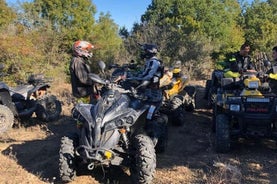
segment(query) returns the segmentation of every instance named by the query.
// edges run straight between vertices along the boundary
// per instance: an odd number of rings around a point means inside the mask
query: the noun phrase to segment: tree
[[[92,33],[90,37],[89,37],[93,44],[97,45],[96,46],[97,51],[96,58],[104,60],[108,62],[114,62],[114,58],[119,58],[118,54],[120,49],[121,49],[122,44],[122,40],[118,34],[118,27],[113,21],[109,13],[105,14],[101,11],[99,18],[96,22],[92,29]]]
[[[53,27],[56,31],[61,33],[64,37],[64,43],[68,46],[72,44],[72,40],[84,39],[88,39],[91,35],[93,26],[95,22],[94,17],[95,12],[96,14],[96,8],[94,4],[89,0],[77,0],[79,1],[71,0],[62,0],[64,1],[56,0],[34,0],[32,9],[40,16],[45,19],[47,19],[51,21]]]
[[[252,48],[254,49],[252,50],[266,51],[271,50],[272,46],[276,44],[277,36],[277,13],[276,15],[277,10],[275,4],[276,6],[276,1],[270,1],[266,2],[257,0],[255,0],[250,7],[247,8],[245,14],[244,13],[245,21],[245,27],[244,27],[246,34],[246,38],[253,44]]]
[[[119,29],[119,35],[120,35],[122,39],[125,39],[129,37],[129,33],[126,27],[124,25],[123,27]]]
[[[6,2],[4,0],[0,0],[0,28],[5,25],[6,25],[10,23],[16,18],[16,14],[11,8],[7,6]]]
[[[184,64],[188,62],[196,66],[204,63],[210,66],[211,60],[210,55],[214,56],[214,59],[221,59],[228,52],[236,51],[244,41],[244,33],[242,28],[239,23],[242,21],[240,4],[235,0],[153,0],[141,18],[141,24],[134,26],[127,44],[133,44],[137,42],[152,42],[157,44],[160,48],[163,59],[169,64],[175,60],[181,60]],[[127,47],[130,51],[136,47],[128,45]]]

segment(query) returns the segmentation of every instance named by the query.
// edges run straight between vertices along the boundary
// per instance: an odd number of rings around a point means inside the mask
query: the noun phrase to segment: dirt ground
[[[277,149],[275,141],[266,139],[241,139],[233,143],[231,152],[227,154],[219,154],[214,151],[214,135],[211,131],[211,110],[205,108],[206,101],[202,98],[204,88],[203,85],[198,85],[197,104],[195,112],[186,112],[186,121],[183,127],[178,127],[169,124],[169,137],[167,150],[163,153],[157,155],[157,167],[153,184],[217,184],[221,183],[248,184],[273,184],[277,183]],[[47,124],[43,122],[38,122],[35,118],[22,127],[10,129],[7,133],[0,135],[0,174],[1,172],[0,184],[21,184],[59,183],[58,172],[59,146],[61,137],[68,132],[74,130],[75,126],[70,116],[70,112],[72,105],[68,99],[68,91],[63,89],[58,91],[56,95],[63,101],[63,109],[62,116],[58,121]],[[69,184],[88,184],[107,183],[103,172],[99,169],[92,173],[83,173],[77,176],[75,180]],[[113,177],[118,182],[109,182],[112,183],[130,183],[128,172],[119,172],[117,168]]]

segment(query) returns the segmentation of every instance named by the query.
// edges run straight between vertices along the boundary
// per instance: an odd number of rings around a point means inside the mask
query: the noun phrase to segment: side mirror
[[[106,69],[106,65],[103,61],[99,61],[98,64],[100,68],[102,73],[104,73],[105,67]]]

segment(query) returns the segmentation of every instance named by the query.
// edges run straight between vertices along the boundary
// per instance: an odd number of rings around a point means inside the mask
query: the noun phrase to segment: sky
[[[124,26],[130,31],[133,26],[133,24],[137,22],[138,24],[140,21],[141,15],[146,11],[147,7],[151,4],[152,0],[92,0],[92,1],[96,6],[97,12],[96,17],[98,16],[100,12],[107,13],[109,12],[111,16],[111,19],[113,19],[115,23],[119,25],[119,27],[123,27]]]
[[[151,4],[152,0],[92,0],[93,4],[95,4],[97,10],[96,17],[94,18],[98,19],[100,12],[107,13],[111,14],[111,19],[120,27],[124,26],[130,31],[133,26],[134,23],[140,23],[140,19],[142,14],[146,11],[147,7]],[[29,0],[7,0],[5,1],[9,4],[16,4],[16,2],[31,1]],[[246,0],[250,3],[254,0]]]
[[[136,21],[138,24],[140,21],[141,15],[146,11],[147,7],[151,4],[152,0],[92,0],[92,2],[96,7],[97,12],[95,16],[97,16],[94,18],[98,19],[100,12],[107,13],[111,14],[111,19],[120,27],[124,26],[130,31]],[[30,1],[32,0],[6,0],[6,2],[10,5],[15,5],[19,2]]]
[[[100,12],[104,12],[105,13],[109,12],[111,16],[115,23],[119,25],[119,27],[123,27],[124,26],[130,31],[133,26],[133,24],[137,22],[138,24],[140,21],[141,15],[144,14],[148,6],[151,4],[152,0],[92,0],[92,1],[96,6],[97,10],[96,19]],[[254,0],[247,0],[248,3],[250,3]]]

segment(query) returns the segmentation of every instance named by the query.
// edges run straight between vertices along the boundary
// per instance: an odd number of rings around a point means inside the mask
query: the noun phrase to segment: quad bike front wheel
[[[184,90],[186,93],[186,95],[184,97],[185,101],[184,99],[185,103],[184,101],[185,110],[189,112],[190,112],[194,111],[195,107],[195,101],[196,91],[196,87],[194,86],[186,86],[184,89]]]
[[[160,135],[158,139],[158,141],[155,147],[155,149],[157,153],[161,153],[165,152],[166,148],[167,148],[168,136],[168,116],[166,114],[162,114],[156,119],[158,120],[156,120],[159,127]]]
[[[212,109],[213,107],[213,105],[215,105],[217,89],[216,87],[212,87],[209,89],[208,96],[208,108]]]
[[[12,112],[8,107],[4,105],[0,105],[0,134],[4,133],[5,132],[13,126],[14,122],[14,116]]]
[[[73,138],[72,138],[65,136],[61,138],[61,144],[59,152],[59,168],[60,176],[61,180],[65,182],[69,182],[73,180],[76,176],[76,168],[77,168],[76,164],[76,160],[74,152],[74,142]]]
[[[62,110],[61,103],[59,100],[57,100],[55,96],[51,95],[52,96],[47,96],[39,100],[38,103],[36,112],[35,112],[37,117],[42,120],[48,122],[53,121],[58,119],[60,115]]]
[[[205,86],[205,90],[204,97],[203,98],[207,100],[208,100],[208,97],[209,91],[212,86],[212,80],[207,80]]]
[[[132,160],[130,169],[132,180],[133,178],[133,183],[140,184],[149,184],[152,182],[154,175],[156,167],[156,157],[154,145],[151,138],[146,135],[140,134],[139,134],[135,136],[131,145],[132,145]]]

